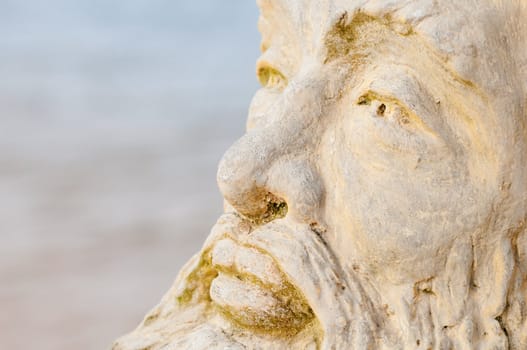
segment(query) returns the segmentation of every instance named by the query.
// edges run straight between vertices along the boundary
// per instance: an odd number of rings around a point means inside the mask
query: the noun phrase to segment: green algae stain
[[[205,251],[202,255],[198,265],[191,274],[187,277],[186,282],[187,288],[177,297],[177,301],[180,306],[184,306],[192,303],[196,303],[204,301],[209,302],[211,301],[209,291],[213,279],[217,277],[218,271],[212,267],[210,253],[210,251]]]

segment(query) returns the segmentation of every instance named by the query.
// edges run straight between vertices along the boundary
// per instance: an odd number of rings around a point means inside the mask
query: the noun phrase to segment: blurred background
[[[258,13],[254,1],[84,0],[0,0],[0,349],[108,349],[114,338],[132,330],[168,289],[180,268],[200,247],[222,209],[222,201],[215,182],[216,166],[223,153],[243,132],[246,113],[250,99],[257,88],[253,65],[259,53],[259,36],[256,27]]]

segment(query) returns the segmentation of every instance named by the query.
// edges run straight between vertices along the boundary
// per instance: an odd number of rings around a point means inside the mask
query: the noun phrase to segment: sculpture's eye
[[[373,116],[386,119],[399,124],[404,125],[409,124],[413,118],[412,115],[402,104],[395,99],[391,98],[383,97],[371,92],[367,93],[358,98],[357,105],[368,106]]]
[[[281,90],[287,86],[287,80],[283,74],[279,71],[271,66],[266,65],[262,65],[258,67],[257,76],[260,83],[264,88],[273,88]]]

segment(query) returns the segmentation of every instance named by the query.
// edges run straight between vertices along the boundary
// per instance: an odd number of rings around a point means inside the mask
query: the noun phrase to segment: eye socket
[[[370,105],[371,103],[371,97],[367,94],[360,96],[357,102],[357,105]]]
[[[409,124],[413,118],[410,112],[400,103],[396,99],[383,97],[370,92],[359,97],[357,101],[357,105],[366,106],[370,106],[373,115],[380,118],[385,118],[391,121],[404,125]]]
[[[257,77],[262,87],[267,88],[274,88],[282,90],[287,86],[288,82],[284,75],[279,71],[272,67],[266,65],[262,65],[264,66],[259,67],[257,73]]]

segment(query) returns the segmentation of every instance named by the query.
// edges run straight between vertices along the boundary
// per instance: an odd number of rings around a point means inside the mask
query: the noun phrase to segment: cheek
[[[327,195],[328,212],[338,227],[336,246],[342,251],[341,255],[368,262],[371,268],[401,271],[408,265],[419,266],[412,269],[412,274],[423,275],[429,273],[441,256],[437,252],[448,246],[457,235],[470,232],[477,223],[474,221],[481,209],[474,199],[476,191],[466,174],[464,162],[443,148],[439,149],[429,144],[402,152],[383,148],[376,139],[357,134],[352,138],[349,132],[338,131],[332,134],[338,144],[345,145],[333,153],[330,160],[334,183],[340,185]]]

